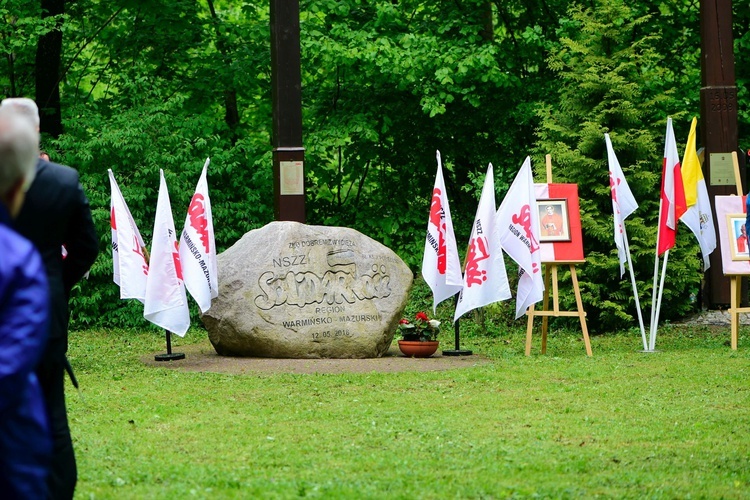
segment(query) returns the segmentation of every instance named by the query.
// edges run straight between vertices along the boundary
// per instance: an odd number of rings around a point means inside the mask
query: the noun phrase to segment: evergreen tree
[[[590,8],[575,6],[561,23],[561,44],[548,58],[549,67],[558,73],[559,89],[555,104],[543,106],[539,111],[541,122],[538,132],[537,153],[540,158],[548,152],[552,156],[554,182],[578,183],[586,263],[579,268],[579,280],[590,327],[594,330],[634,325],[635,307],[631,284],[627,276],[619,279],[619,263],[613,239],[613,220],[604,134],[609,133],[628,182],[640,208],[626,220],[626,225],[644,317],[648,319],[650,312],[662,162],[667,115],[680,124],[691,118],[681,109],[664,82],[668,81],[661,57],[654,49],[660,39],[659,34],[650,30],[650,15],[639,16],[621,0],[596,0]],[[682,316],[692,307],[688,298],[691,292],[697,292],[702,277],[694,238],[686,226],[680,224],[677,245],[670,253],[661,317],[665,319]],[[678,145],[684,143],[688,133],[680,134],[682,127],[676,127]],[[537,160],[536,165],[541,169],[543,162]]]

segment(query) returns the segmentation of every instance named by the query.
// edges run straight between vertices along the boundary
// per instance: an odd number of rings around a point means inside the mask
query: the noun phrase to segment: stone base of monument
[[[217,256],[219,291],[209,310],[201,316],[212,345],[218,354],[226,356],[284,358],[377,358],[387,353],[406,304],[413,279],[413,272],[391,249],[351,228],[312,226],[290,221],[277,221],[247,233],[231,247]]]

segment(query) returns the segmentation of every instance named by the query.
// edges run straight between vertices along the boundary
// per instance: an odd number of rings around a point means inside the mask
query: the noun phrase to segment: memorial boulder
[[[350,228],[313,226],[292,222],[272,222],[264,227],[248,232],[230,248],[218,255],[219,294],[202,318],[212,344],[218,355],[288,358],[368,358],[381,356],[387,352],[407,301],[413,277],[409,268],[394,252],[378,242]]]

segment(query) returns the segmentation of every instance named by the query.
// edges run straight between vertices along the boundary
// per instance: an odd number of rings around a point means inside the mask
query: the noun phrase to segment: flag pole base
[[[185,353],[167,353],[165,354],[159,354],[154,356],[155,361],[169,361],[185,359]]]
[[[155,355],[155,361],[169,361],[185,359],[185,353],[173,353],[171,343],[171,332],[165,329],[165,335],[166,341],[167,353]]]
[[[638,352],[645,353],[651,354],[660,352],[661,351],[655,349],[653,350],[641,350]]]
[[[457,349],[453,350],[443,350],[442,353],[443,356],[466,356],[473,355],[473,352],[470,350]]]

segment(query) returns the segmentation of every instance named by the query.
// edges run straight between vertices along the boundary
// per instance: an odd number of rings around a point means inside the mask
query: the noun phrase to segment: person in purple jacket
[[[48,312],[49,308],[48,287],[45,270],[40,255],[32,244],[13,230],[11,219],[19,213],[27,189],[34,177],[36,162],[39,152],[39,134],[27,121],[11,113],[0,110],[0,497],[8,499],[42,499],[47,495],[46,481],[51,463],[52,441],[42,392],[34,370],[44,350],[48,334]]]

